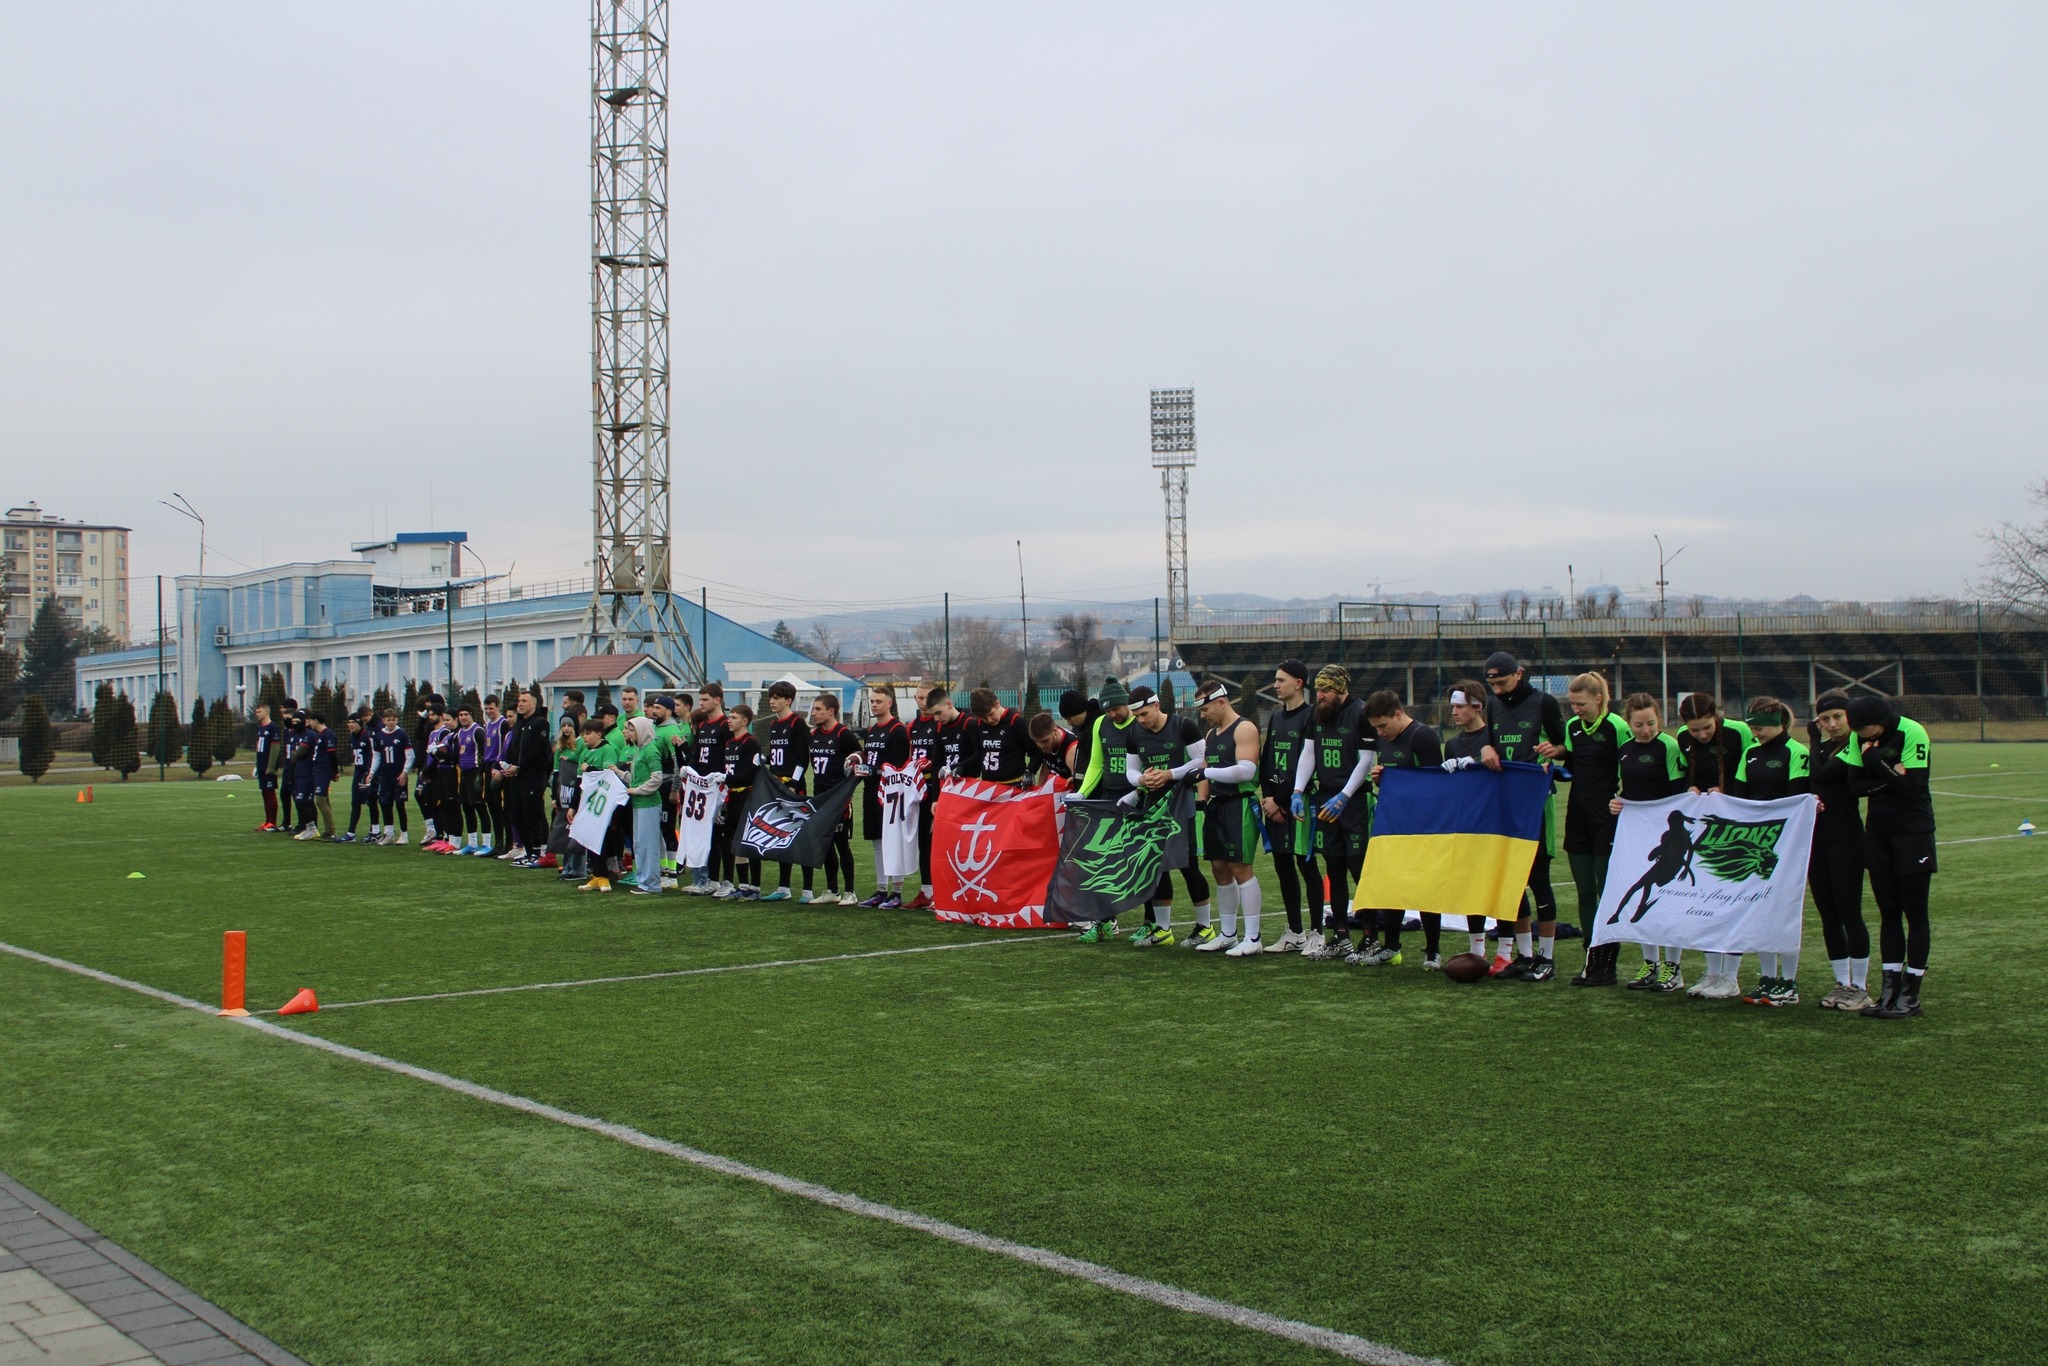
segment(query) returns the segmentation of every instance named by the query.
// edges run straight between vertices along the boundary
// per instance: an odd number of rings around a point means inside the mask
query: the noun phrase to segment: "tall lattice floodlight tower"
[[[1165,500],[1169,626],[1176,629],[1187,623],[1189,612],[1188,562],[1186,519],[1189,472],[1196,463],[1194,393],[1191,388],[1151,390],[1151,464],[1160,471]]]
[[[586,649],[593,652],[637,650],[656,656],[680,678],[704,678],[702,663],[671,595],[670,374],[666,189],[668,29],[667,0],[592,0],[592,341],[594,512],[593,584]]]

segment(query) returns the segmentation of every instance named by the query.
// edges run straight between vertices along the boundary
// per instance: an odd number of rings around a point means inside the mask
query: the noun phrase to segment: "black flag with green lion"
[[[1149,900],[1163,872],[1189,865],[1195,802],[1193,784],[1183,782],[1145,799],[1133,810],[1110,800],[1071,800],[1066,803],[1059,861],[1048,889],[1045,917],[1049,923],[1087,924],[1110,919]]]

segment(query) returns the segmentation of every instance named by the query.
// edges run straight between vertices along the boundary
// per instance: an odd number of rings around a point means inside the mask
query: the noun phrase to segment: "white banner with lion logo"
[[[1805,795],[1770,801],[1751,801],[1710,793],[1623,806],[1593,936],[1593,944],[1624,941],[1728,953],[1792,953],[1800,948],[1807,871],[1815,818],[1815,798]]]

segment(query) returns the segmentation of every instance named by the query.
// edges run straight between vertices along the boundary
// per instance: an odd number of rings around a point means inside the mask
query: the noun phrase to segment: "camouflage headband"
[[[1315,675],[1314,686],[1318,691],[1326,690],[1341,693],[1349,693],[1350,675],[1343,666],[1331,664],[1324,667]]]

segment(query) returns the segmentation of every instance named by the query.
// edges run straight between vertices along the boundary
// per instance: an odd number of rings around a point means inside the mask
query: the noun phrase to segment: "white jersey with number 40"
[[[925,783],[922,764],[915,763],[901,768],[888,764],[881,765],[879,796],[883,819],[883,832],[880,844],[881,872],[884,877],[913,877],[919,873],[919,827]]]

